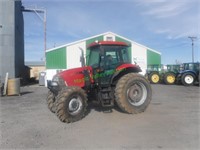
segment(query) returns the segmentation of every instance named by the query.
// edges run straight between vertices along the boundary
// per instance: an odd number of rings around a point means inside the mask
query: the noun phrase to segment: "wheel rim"
[[[147,89],[143,83],[139,82],[138,82],[134,84],[130,87],[129,88],[127,91],[127,95],[129,103],[134,106],[138,106],[142,105],[145,101],[147,97]]]
[[[151,78],[153,83],[157,83],[159,80],[159,76],[157,74],[153,74]]]
[[[170,83],[174,83],[175,79],[176,78],[172,75],[168,75],[167,78],[167,82]]]
[[[83,105],[80,97],[73,97],[70,101],[68,106],[69,110],[69,112],[71,115],[75,115],[79,113],[82,109],[82,107]]]
[[[192,75],[186,75],[184,79],[184,81],[188,84],[192,84],[194,80],[194,79]]]

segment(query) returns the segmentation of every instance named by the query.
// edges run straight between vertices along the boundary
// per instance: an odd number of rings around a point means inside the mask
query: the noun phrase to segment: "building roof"
[[[115,46],[113,45],[120,46],[127,46],[129,45],[124,42],[112,41],[97,41],[99,42],[94,42],[88,45],[87,47],[90,48],[88,47],[93,47],[101,45],[112,45]]]
[[[26,60],[25,65],[30,67],[33,66],[45,66],[45,62],[43,61],[27,61]]]
[[[107,32],[97,35],[90,37],[80,40],[66,44],[56,47],[46,50],[46,52],[48,52],[56,50],[60,48],[66,47],[72,45],[82,42],[83,42],[90,39],[105,35],[110,34],[111,34],[118,37],[130,42],[135,44],[141,47],[145,48],[149,50],[157,53],[161,55],[161,53],[146,46],[140,44],[136,42],[126,38],[115,33],[108,31],[110,32]]]

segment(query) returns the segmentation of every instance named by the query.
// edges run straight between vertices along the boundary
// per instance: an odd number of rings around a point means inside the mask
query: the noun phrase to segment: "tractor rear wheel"
[[[144,112],[149,104],[151,100],[152,96],[152,92],[151,87],[148,81],[142,75],[134,73],[129,73],[120,78],[116,86],[115,93],[116,102],[119,107],[122,110],[127,113],[134,114],[142,112]]]
[[[54,94],[49,90],[47,97],[47,105],[50,111],[54,113],[55,113],[55,104],[56,98]]]
[[[154,72],[150,74],[149,77],[149,81],[154,84],[155,84],[159,83],[160,79],[160,77],[158,73]]]
[[[186,86],[190,86],[194,84],[195,78],[193,74],[191,73],[186,73],[182,75],[181,80],[182,84]]]
[[[66,87],[62,89],[58,96],[56,103],[56,113],[60,121],[70,123],[70,122],[74,122],[82,119],[86,114],[87,101],[87,97],[85,91],[79,87]]]
[[[176,75],[173,73],[166,73],[164,76],[164,83],[170,85],[174,84],[176,79]]]

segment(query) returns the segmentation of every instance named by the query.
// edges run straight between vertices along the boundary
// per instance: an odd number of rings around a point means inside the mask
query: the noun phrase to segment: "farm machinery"
[[[182,68],[182,70],[178,73],[177,77],[177,81],[182,83],[183,85],[188,86],[192,85],[196,83],[199,83],[199,80],[200,76],[199,78],[200,63],[198,62],[196,63],[183,63]]]
[[[170,84],[174,84],[176,81],[176,77],[180,70],[180,65],[167,65],[165,69],[163,65],[156,64],[154,65],[148,65],[145,77],[150,81],[150,83],[156,84],[161,82],[165,82],[164,83],[169,85]]]
[[[161,79],[160,80],[162,71],[162,65],[156,64],[152,64],[154,65],[148,65],[147,68],[145,76],[150,82],[151,83],[155,84],[159,83]]]
[[[174,64],[176,65],[167,65],[167,69],[165,71],[163,75],[163,80],[165,84],[175,84],[176,80],[176,77],[180,70],[180,65],[178,64]]]
[[[163,82],[166,84],[170,84],[181,83],[186,86],[195,85],[193,84],[199,83],[199,78],[200,63],[198,62],[196,63],[187,63],[172,65],[166,65],[166,68],[163,67],[163,65],[148,65],[146,75],[145,74],[146,78],[150,81],[150,83],[156,84],[162,82]]]
[[[48,83],[49,92],[47,97],[47,101],[48,107],[51,111],[56,113],[60,121],[69,123],[77,121],[83,118],[87,113],[87,106],[89,101],[93,101],[97,103],[103,107],[112,108],[115,104],[123,111],[130,114],[135,114],[140,113],[145,111],[151,100],[152,96],[152,92],[151,87],[149,83],[144,76],[140,75],[141,70],[140,67],[135,64],[131,64],[130,60],[128,56],[128,46],[125,42],[111,41],[99,41],[92,43],[88,46],[89,52],[90,50],[88,63],[89,64],[85,65],[85,61],[82,49],[82,54],[80,58],[82,67],[67,70],[59,73],[54,76],[51,82]]]

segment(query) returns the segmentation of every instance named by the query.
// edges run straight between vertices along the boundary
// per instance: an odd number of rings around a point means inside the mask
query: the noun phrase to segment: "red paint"
[[[114,41],[101,41],[97,42],[94,42],[90,44],[89,44],[87,48],[89,48],[102,45],[113,46],[130,46],[128,44],[124,42]]]
[[[94,82],[92,78],[93,74],[92,71],[92,67],[88,66],[85,67],[75,68],[67,70],[64,71],[59,73],[59,74],[64,80],[67,84],[67,86],[75,86],[84,87],[85,85],[85,80],[86,80],[84,76],[83,72],[85,69],[89,71],[90,76],[90,80],[92,84]]]
[[[85,81],[90,79],[91,83],[94,83],[92,67],[90,66],[86,66],[84,67],[75,68],[67,70],[59,73],[62,79],[63,78],[67,85],[68,86],[75,86],[84,87],[85,85]],[[89,44],[88,48],[89,48],[102,45],[111,46],[129,46],[128,44],[124,42],[114,41],[102,41],[98,42],[94,42],[90,44]],[[139,66],[131,64],[124,64],[116,68],[116,71],[120,71],[124,69],[131,68],[135,69],[138,73],[141,69],[140,70]],[[90,75],[89,79],[86,79],[83,73],[84,70],[88,70]]]
[[[93,83],[94,83],[93,77],[93,73],[92,68],[91,66],[87,66],[85,67],[74,68],[72,69],[66,70],[62,72],[61,72],[57,75],[61,76],[62,80],[63,78],[64,80],[67,84],[67,86],[75,86],[84,87],[85,85],[85,80],[90,80],[92,84]],[[141,70],[139,66],[132,64],[123,64],[121,65],[120,66],[116,68],[116,72],[119,71],[120,71],[124,70],[128,68],[132,68],[137,69],[135,70],[139,72]],[[83,73],[84,70],[88,70],[89,72],[90,78],[88,79],[86,79]]]
[[[141,70],[139,66],[134,64],[132,64],[126,63],[128,64],[123,64],[117,67],[116,70],[117,71],[118,71],[129,68],[133,68],[139,71],[140,73]]]

